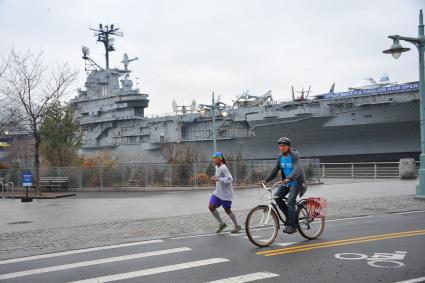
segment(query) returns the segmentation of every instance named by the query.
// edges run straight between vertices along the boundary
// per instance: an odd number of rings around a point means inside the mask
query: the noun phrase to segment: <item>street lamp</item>
[[[390,49],[389,49],[382,52],[386,54],[391,54],[396,59],[400,57],[401,53],[411,50],[409,48],[405,48],[400,45],[399,41],[401,40],[409,42],[413,44],[417,47],[419,54],[419,85],[420,107],[420,116],[421,138],[421,153],[420,158],[419,179],[419,183],[416,189],[416,198],[425,199],[425,89],[424,66],[424,58],[425,40],[423,18],[422,8],[419,13],[418,38],[407,37],[396,35],[391,35],[387,37],[393,39],[393,43]]]
[[[382,52],[386,54],[390,54],[394,57],[392,58],[398,59],[401,55],[401,53],[406,52],[410,50],[410,48],[405,48],[400,45],[399,41],[399,37],[395,36],[396,37],[389,37],[393,39],[393,43],[390,49],[385,50]]]

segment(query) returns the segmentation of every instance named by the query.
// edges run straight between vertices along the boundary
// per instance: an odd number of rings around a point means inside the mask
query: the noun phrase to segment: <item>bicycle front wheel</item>
[[[255,245],[261,247],[266,247],[273,243],[278,235],[280,223],[278,217],[273,209],[269,213],[269,207],[265,206],[257,206],[249,212],[245,223],[246,233],[249,240]]]
[[[304,203],[298,206],[297,212],[298,230],[303,237],[307,239],[315,239],[319,237],[323,232],[325,224],[325,218],[314,218],[309,211]]]

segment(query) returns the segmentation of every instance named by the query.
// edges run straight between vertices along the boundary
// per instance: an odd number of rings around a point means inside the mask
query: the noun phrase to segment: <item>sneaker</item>
[[[240,233],[240,232],[242,229],[240,225],[239,225],[235,226],[235,227],[231,232],[231,234],[235,234]]]
[[[286,226],[284,230],[283,229],[283,233],[292,234],[296,232],[296,228],[295,228],[291,226]]]
[[[223,231],[227,226],[224,222],[222,225],[221,223],[219,227],[216,232],[217,233],[219,233]]]

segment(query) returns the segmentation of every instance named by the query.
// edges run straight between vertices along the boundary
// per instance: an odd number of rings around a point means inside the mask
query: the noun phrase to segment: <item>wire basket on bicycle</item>
[[[309,214],[312,218],[324,218],[326,215],[326,200],[325,198],[317,197],[309,197],[311,198],[306,198],[306,207]]]

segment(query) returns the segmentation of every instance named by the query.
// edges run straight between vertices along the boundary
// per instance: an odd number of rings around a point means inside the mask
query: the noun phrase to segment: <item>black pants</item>
[[[297,186],[292,186],[288,187],[286,186],[282,186],[275,192],[276,202],[283,213],[284,213],[288,226],[296,227],[295,223],[296,211],[295,212],[296,199],[298,194],[298,190]],[[288,198],[287,205],[283,199],[286,195],[288,195]]]

